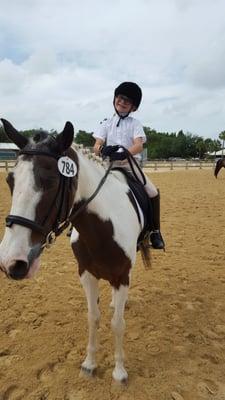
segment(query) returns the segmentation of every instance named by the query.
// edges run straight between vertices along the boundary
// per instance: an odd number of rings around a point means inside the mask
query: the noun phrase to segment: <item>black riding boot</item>
[[[165,244],[160,231],[160,195],[158,190],[158,195],[153,198],[151,198],[151,202],[153,214],[153,225],[154,229],[153,230],[150,234],[150,238],[152,245],[153,248],[156,249],[163,249],[165,248]]]

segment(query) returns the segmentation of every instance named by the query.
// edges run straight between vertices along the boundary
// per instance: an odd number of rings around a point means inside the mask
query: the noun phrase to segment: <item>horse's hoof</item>
[[[119,383],[124,386],[126,386],[128,383],[128,377],[124,378],[119,382]]]
[[[128,384],[128,377],[126,378],[124,378],[120,380],[115,380],[114,378],[113,383],[115,386],[126,387]]]
[[[89,368],[82,366],[81,365],[80,376],[83,377],[92,378],[94,377],[96,372],[96,368]]]
[[[122,385],[127,385],[128,381],[128,375],[125,369],[121,369],[123,370],[114,370],[112,375],[115,382]]]

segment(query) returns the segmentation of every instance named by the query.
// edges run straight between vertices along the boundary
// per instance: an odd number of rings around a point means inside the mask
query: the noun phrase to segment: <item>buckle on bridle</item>
[[[43,243],[43,247],[48,248],[50,248],[52,244],[53,245],[55,243],[56,239],[56,235],[54,231],[51,231],[51,233],[50,231],[46,237],[46,240],[44,244]]]

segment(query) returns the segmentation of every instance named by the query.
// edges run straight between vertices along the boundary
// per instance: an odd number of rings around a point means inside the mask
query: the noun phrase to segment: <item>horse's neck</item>
[[[83,199],[86,199],[90,197],[96,189],[100,181],[106,172],[102,165],[96,161],[89,159],[87,155],[82,154],[82,151],[77,151],[78,158],[79,162],[79,167],[78,186],[75,201],[75,203]]]

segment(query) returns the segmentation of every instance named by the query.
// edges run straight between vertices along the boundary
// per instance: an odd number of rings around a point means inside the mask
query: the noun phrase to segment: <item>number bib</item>
[[[70,158],[66,156],[62,156],[64,157],[60,157],[58,161],[58,169],[62,175],[66,176],[67,177],[73,177],[76,175],[77,171],[77,167],[74,161]]]

